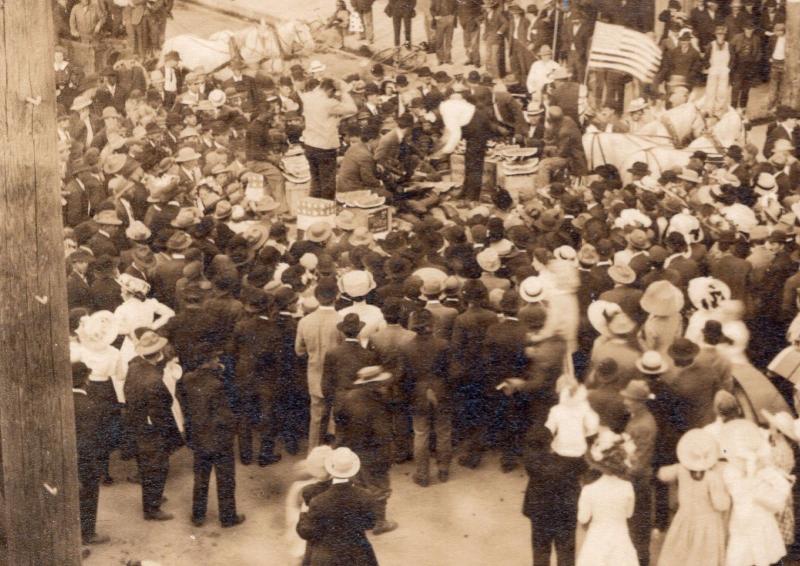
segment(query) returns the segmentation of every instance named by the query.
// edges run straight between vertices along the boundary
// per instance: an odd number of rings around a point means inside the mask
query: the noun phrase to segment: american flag
[[[629,74],[646,83],[652,82],[659,68],[662,52],[654,40],[647,35],[623,26],[597,22],[595,26],[587,65],[591,69],[609,69]]]

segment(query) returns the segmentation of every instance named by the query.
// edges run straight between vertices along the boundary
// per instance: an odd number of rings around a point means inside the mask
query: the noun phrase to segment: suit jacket
[[[718,279],[726,283],[730,287],[732,299],[745,301],[749,299],[749,281],[752,270],[752,266],[746,259],[738,258],[730,254],[726,254],[718,259],[711,261],[709,265],[709,275]]]
[[[717,25],[724,25],[725,21],[720,9],[716,11],[713,18],[706,9],[701,9],[695,8],[691,11],[690,18],[690,23],[692,28],[697,36],[700,49],[704,49],[707,44],[714,40],[714,32]]]
[[[460,314],[457,309],[443,305],[439,302],[428,302],[424,307],[433,314],[433,332],[434,336],[441,338],[449,342],[452,337],[453,327],[456,317]]]
[[[308,386],[311,396],[323,397],[322,385],[323,369],[328,352],[336,347],[342,340],[341,333],[336,329],[339,321],[337,312],[333,308],[319,307],[317,310],[299,320],[295,345],[295,350],[298,355],[308,355]]]
[[[392,129],[381,137],[374,152],[374,161],[379,164],[383,165],[390,164],[395,164],[400,158],[401,145],[402,141],[400,138],[396,129]]]
[[[113,93],[105,86],[98,88],[94,96],[94,105],[98,112],[102,112],[103,109],[110,106],[115,108],[119,113],[124,113],[125,107],[125,102],[128,97],[129,91],[127,91],[119,84],[117,84]]]
[[[337,446],[347,446],[359,456],[362,466],[369,470],[389,470],[392,460],[392,441],[393,433],[392,416],[387,400],[382,391],[382,384],[361,384],[338,393],[334,409],[334,415],[336,426],[336,438]]]
[[[93,253],[95,258],[98,258],[104,255],[115,257],[119,256],[119,251],[114,241],[108,236],[98,231],[86,241],[86,245]]]
[[[469,381],[476,384],[485,384],[485,378],[483,352],[483,342],[488,328],[497,321],[497,314],[487,309],[471,306],[463,313],[457,316],[454,322],[451,346],[451,369],[454,378]]]
[[[104,426],[106,407],[95,399],[84,392],[73,390],[78,462],[78,475],[81,483],[88,483],[98,480],[102,471],[100,462],[105,450],[105,443],[101,433]]]
[[[448,407],[452,399],[452,386],[448,371],[448,341],[429,334],[419,334],[402,347],[399,358],[402,376],[398,388],[404,396],[406,400],[410,402],[413,410],[422,414],[427,412],[429,403],[427,393],[429,389],[433,392],[440,406]]]
[[[491,102],[491,110],[493,117],[504,125],[513,128],[514,135],[523,135],[528,131],[529,126],[524,117],[522,106],[511,94],[504,92],[493,92]]]
[[[98,277],[93,282],[90,288],[90,292],[92,297],[92,311],[107,310],[113,312],[122,302],[120,285],[112,277]]]
[[[484,38],[487,44],[502,44],[509,31],[509,19],[507,13],[499,7],[496,9],[489,9],[486,13],[484,23]]]
[[[593,30],[593,24],[583,19],[576,30],[571,21],[567,21],[562,27],[562,43],[564,52],[563,56],[568,57],[570,53],[574,52],[577,59],[581,64],[586,64],[588,57],[588,53]],[[583,77],[574,77],[582,81]]]
[[[763,149],[764,156],[768,159],[772,156],[775,142],[781,139],[787,140],[793,144],[795,148],[795,158],[799,153],[798,148],[800,148],[800,137],[797,128],[790,134],[782,125],[774,124],[767,128],[767,133]]]
[[[456,13],[459,26],[466,30],[479,29],[483,3],[482,0],[457,0],[457,11]]]
[[[377,189],[381,188],[381,182],[376,175],[376,159],[371,151],[364,142],[358,141],[349,147],[341,160],[336,180],[337,192]]]
[[[577,125],[570,117],[565,115],[561,125],[556,135],[555,143],[556,149],[555,155],[565,158],[573,175],[585,175],[588,169],[586,157],[583,146],[582,135]]]
[[[79,179],[73,178],[65,187],[66,193],[65,197],[66,203],[64,206],[64,220],[65,226],[74,227],[90,218],[90,211],[89,198],[86,190],[82,183]]]
[[[527,362],[525,355],[526,337],[528,330],[527,326],[517,320],[505,319],[489,327],[483,344],[484,356],[486,361],[487,387],[487,392],[491,391],[491,388],[512,377],[523,377]]]
[[[185,421],[187,443],[192,450],[204,453],[224,453],[232,451],[236,422],[223,382],[223,369],[222,365],[208,363],[184,375],[181,380],[183,386],[182,393],[183,401],[182,405]]]
[[[409,330],[404,328],[398,324],[393,324],[385,327],[370,335],[368,348],[377,353],[380,363],[383,367],[397,375],[399,364],[399,358],[402,348],[409,342],[415,338],[416,334]]]
[[[732,386],[732,377],[730,364],[716,352],[703,349],[689,367],[677,368],[663,376],[662,380],[674,397],[674,404],[672,424],[678,432],[684,432],[693,428],[700,428],[714,421],[715,417],[713,403],[716,392],[722,389],[730,390]]]
[[[152,273],[152,289],[154,297],[171,308],[175,309],[175,286],[177,282],[182,276],[183,269],[187,263],[186,257],[181,254],[173,253],[170,259],[156,266]]]
[[[91,312],[93,308],[93,303],[90,285],[76,273],[72,271],[67,278],[67,293],[68,305],[70,309],[77,308],[85,308]]]
[[[370,494],[365,490],[348,482],[333,484],[310,500],[308,512],[301,513],[297,528],[298,534],[308,542],[309,566],[378,566],[378,561],[365,532],[374,527],[376,521],[375,502]]]
[[[378,365],[379,361],[377,353],[362,347],[358,341],[345,340],[343,343],[329,351],[325,357],[323,372],[322,390],[324,398],[331,399],[335,396],[339,396],[341,392],[351,386],[355,380],[357,372],[364,367]]]
[[[149,451],[170,454],[183,444],[183,440],[172,413],[173,398],[163,381],[163,363],[155,365],[138,356],[130,361],[124,389],[127,406],[126,419],[126,426],[135,441],[139,451]]]
[[[281,339],[278,326],[275,321],[263,315],[257,315],[244,318],[236,323],[234,330],[233,342],[236,361],[237,384],[241,387],[258,392],[264,396],[274,395],[277,391],[280,377],[279,352],[276,346]]]

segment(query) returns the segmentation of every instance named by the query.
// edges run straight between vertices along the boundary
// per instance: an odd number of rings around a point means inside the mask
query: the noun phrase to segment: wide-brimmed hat
[[[659,352],[654,350],[650,350],[643,353],[637,360],[635,365],[639,372],[645,375],[659,375],[665,373],[670,367]]]
[[[684,303],[684,297],[682,292],[670,282],[665,280],[660,280],[650,284],[645,291],[640,301],[641,306],[643,310],[653,315],[660,316],[668,316],[679,313],[683,309]]]
[[[698,172],[693,169],[683,168],[681,172],[677,177],[680,179],[697,184],[701,183],[702,179],[699,176]]]
[[[72,112],[73,111],[78,111],[82,109],[86,108],[92,105],[93,101],[90,97],[81,95],[75,98],[70,108]]]
[[[102,166],[103,172],[107,175],[115,175],[121,172],[126,165],[127,159],[125,155],[118,153],[113,153],[105,158]]]
[[[95,215],[93,219],[98,224],[102,225],[106,225],[117,226],[122,225],[122,221],[118,216],[116,210],[102,210]]]
[[[723,302],[731,299],[731,291],[728,285],[724,282],[718,279],[711,277],[698,277],[689,281],[687,293],[690,301],[695,308],[699,310],[712,310],[716,308]]]
[[[304,239],[311,242],[321,243],[327,241],[332,234],[332,227],[326,222],[318,221],[311,224],[305,232]]]
[[[180,229],[186,229],[198,223],[200,219],[199,211],[197,209],[190,207],[184,207],[179,209],[178,213],[174,219],[169,223],[172,227]]]
[[[122,273],[117,279],[122,291],[133,294],[146,295],[150,289],[150,284],[141,279],[126,273]]]
[[[269,229],[264,224],[258,223],[254,223],[249,225],[242,235],[250,248],[257,250],[264,246],[269,238]]]
[[[700,350],[698,345],[690,340],[685,338],[677,338],[670,346],[667,353],[674,361],[691,361],[696,357]]]
[[[337,329],[345,335],[352,336],[359,334],[366,324],[366,323],[361,320],[358,314],[354,313],[348,313],[337,325]]]
[[[130,224],[130,225],[125,231],[126,237],[130,240],[138,242],[143,242],[148,240],[151,236],[151,231],[143,222],[136,220]]]
[[[590,304],[587,311],[587,315],[590,323],[595,330],[604,336],[615,335],[621,336],[631,333],[636,327],[636,322],[623,311],[619,304],[601,300],[597,300]]]
[[[426,267],[415,270],[412,275],[418,278],[422,283],[421,287],[425,287],[427,282],[429,289],[431,284],[439,284],[442,288],[448,276],[443,270],[436,268]]]
[[[224,91],[219,89],[213,89],[208,95],[208,99],[211,104],[215,107],[220,107],[224,105],[227,101],[227,97]]]
[[[375,241],[373,236],[369,229],[360,225],[354,229],[347,242],[352,246],[356,247],[361,246],[371,246]]]
[[[217,202],[213,215],[214,218],[218,220],[222,220],[227,218],[231,216],[232,210],[232,206],[230,202],[226,200],[221,201]]]
[[[142,246],[137,246],[132,253],[132,261],[135,266],[146,271],[156,266],[157,262],[154,254],[148,247]]]
[[[631,113],[644,110],[649,106],[648,102],[644,99],[640,97],[632,100],[629,106],[628,112]]]
[[[765,172],[761,172],[757,177],[754,184],[754,189],[759,189],[763,191],[770,191],[776,188],[777,184],[773,175],[769,173]]]
[[[569,70],[565,67],[560,65],[552,71],[552,72],[549,76],[550,81],[561,80],[565,80],[571,78],[571,74]]]
[[[116,340],[119,332],[116,320],[113,313],[109,311],[103,310],[94,313],[84,318],[77,332],[81,345],[88,349],[95,351],[99,351],[104,349]]]
[[[195,150],[194,148],[190,147],[181,147],[178,151],[175,157],[175,163],[181,163],[201,159],[202,155]]]
[[[648,249],[651,245],[650,239],[645,231],[640,229],[634,229],[628,235],[627,233],[626,239],[630,245],[636,249],[641,250]]]
[[[782,411],[773,414],[766,409],[762,409],[760,413],[763,418],[769,425],[771,427],[779,431],[785,436],[795,442],[798,442],[798,437],[796,431],[795,421],[789,413]]]
[[[530,276],[523,280],[519,287],[519,293],[522,299],[528,303],[538,303],[547,300],[548,296],[548,288],[540,276]]]
[[[146,330],[139,338],[136,343],[135,350],[138,355],[145,356],[154,354],[162,350],[167,345],[168,341],[167,339],[159,335],[154,331],[150,330]]]
[[[477,254],[476,259],[478,264],[484,271],[492,273],[496,272],[501,266],[501,262],[499,254],[493,248],[487,248]]]
[[[599,256],[595,247],[590,244],[585,244],[577,251],[577,259],[580,266],[589,267],[596,265],[599,261]]]
[[[616,283],[624,285],[629,285],[635,282],[636,278],[636,274],[633,269],[626,265],[612,265],[607,272],[609,277]]]
[[[354,270],[346,273],[339,279],[339,290],[343,293],[345,293],[351,297],[361,297],[365,296],[377,286],[372,275],[369,271],[363,270]]]
[[[147,182],[146,187],[149,193],[147,198],[147,202],[152,203],[157,203],[166,202],[171,199],[174,192],[177,187],[177,181],[173,178],[169,176],[158,178],[152,178]]]
[[[353,385],[361,385],[371,383],[386,381],[392,378],[391,372],[385,370],[383,366],[379,365],[375,366],[367,366],[358,370],[356,374],[356,379],[353,383]]]
[[[182,251],[189,248],[193,242],[192,238],[187,233],[180,231],[175,231],[166,242],[166,248],[171,251]]]
[[[719,445],[721,455],[729,460],[736,458],[746,458],[753,454],[768,452],[769,448],[766,432],[758,427],[757,423],[744,419],[733,419],[723,424],[719,434]]]
[[[531,101],[527,106],[525,110],[525,114],[529,116],[535,116],[543,114],[545,110],[541,103],[533,101]]]
[[[336,216],[335,221],[337,228],[347,231],[353,231],[357,226],[357,218],[354,212],[348,209],[344,209]]]
[[[265,213],[274,211],[281,205],[271,195],[265,195],[256,201],[249,201],[248,208],[255,213]]]
[[[716,439],[710,432],[700,429],[692,429],[683,434],[677,445],[677,457],[679,462],[690,471],[697,472],[707,471],[715,466],[719,460],[720,452],[719,444]]]
[[[629,381],[626,386],[620,393],[622,397],[636,401],[645,402],[649,400],[653,400],[655,397],[652,393],[648,383],[643,380],[638,379]]]
[[[358,455],[346,447],[340,447],[332,451],[325,459],[325,468],[330,476],[337,479],[348,479],[353,477],[359,472],[361,464]]]

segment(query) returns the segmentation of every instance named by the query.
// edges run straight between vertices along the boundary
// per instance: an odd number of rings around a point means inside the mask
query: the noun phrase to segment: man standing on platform
[[[363,31],[361,34],[361,39],[370,43],[374,43],[374,24],[372,8],[375,0],[352,0],[352,6],[359,16],[363,25]]]
[[[309,92],[300,94],[303,104],[303,113],[305,120],[303,135],[305,154],[309,162],[311,178],[311,196],[333,200],[335,195],[336,181],[336,158],[340,146],[339,133],[339,124],[342,118],[356,113],[358,109],[343,82],[330,79],[323,79],[318,87]]]

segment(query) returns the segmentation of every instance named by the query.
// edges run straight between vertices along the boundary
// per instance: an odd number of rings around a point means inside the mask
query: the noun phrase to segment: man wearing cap
[[[789,106],[781,105],[776,109],[775,118],[775,122],[768,126],[766,138],[763,148],[763,154],[769,160],[772,156],[775,143],[779,140],[785,140],[792,144],[795,149],[793,153],[796,158],[798,153],[797,147],[800,147],[800,137],[797,132],[797,112]]]
[[[145,520],[163,521],[172,519],[173,515],[161,510],[163,495],[169,468],[169,456],[184,443],[172,412],[173,398],[162,379],[166,360],[163,351],[168,341],[153,331],[145,330],[139,337],[136,347],[137,356],[130,361],[124,387],[125,398],[127,403],[126,428],[130,433],[136,450],[136,456],[142,487],[142,503]]]
[[[113,257],[117,257],[119,253],[117,244],[118,230],[122,223],[114,210],[104,210],[97,213],[94,218],[94,222],[98,225],[98,229],[85,244],[91,250],[95,257],[99,257],[105,255]]]
[[[741,33],[737,33],[730,41],[730,45],[732,53],[731,64],[731,75],[732,95],[731,106],[742,111],[747,110],[750,88],[757,75],[757,66],[761,58],[761,42],[754,32],[754,27],[749,18],[743,23]]]
[[[67,261],[69,265],[69,274],[67,277],[67,295],[68,305],[70,309],[77,308],[84,308],[89,311],[93,310],[93,303],[91,289],[88,279],[88,274],[89,266],[94,258],[93,254],[86,248],[79,248],[68,256]]]

